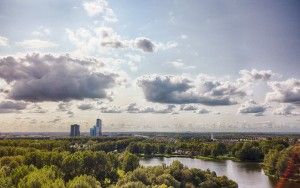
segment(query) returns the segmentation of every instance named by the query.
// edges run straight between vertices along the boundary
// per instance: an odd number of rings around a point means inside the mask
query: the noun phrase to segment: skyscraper
[[[101,119],[97,119],[96,121],[96,125],[91,128],[90,129],[90,136],[102,136],[102,123]]]
[[[80,126],[78,124],[75,124],[71,125],[71,127],[70,136],[73,137],[80,136]]]

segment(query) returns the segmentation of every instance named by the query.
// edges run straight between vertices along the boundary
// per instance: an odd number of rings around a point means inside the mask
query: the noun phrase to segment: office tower
[[[71,129],[70,136],[73,137],[80,136],[80,126],[77,124],[73,124],[72,126],[71,124]]]
[[[96,125],[97,129],[96,132],[97,136],[102,136],[102,123],[101,119],[97,119],[96,121]]]
[[[102,136],[102,123],[101,119],[97,119],[96,121],[96,125],[91,128],[90,129],[90,136]]]

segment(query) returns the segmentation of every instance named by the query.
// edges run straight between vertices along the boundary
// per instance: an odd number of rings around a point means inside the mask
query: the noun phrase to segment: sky
[[[76,123],[81,125],[81,132],[86,132],[95,124],[96,118],[102,118],[104,131],[210,132],[228,131],[249,132],[256,131],[279,132],[300,132],[300,10],[300,2],[296,0],[277,1],[269,0],[191,0],[187,1],[173,0],[157,1],[119,0],[1,0],[0,8],[0,132],[69,132],[70,125]]]

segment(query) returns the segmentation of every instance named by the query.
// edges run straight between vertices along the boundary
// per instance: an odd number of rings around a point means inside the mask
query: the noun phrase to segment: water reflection
[[[150,166],[159,165],[163,163],[170,165],[174,160],[178,160],[186,166],[190,168],[210,169],[210,170],[214,171],[219,175],[225,175],[231,179],[237,182],[240,188],[271,188],[275,187],[276,181],[266,176],[263,171],[261,166],[257,163],[241,162],[235,162],[230,160],[222,161],[206,161],[198,159],[173,157],[171,158],[160,158],[147,158],[141,159],[140,164],[146,166]],[[292,183],[287,183],[286,188],[299,188],[300,184]]]

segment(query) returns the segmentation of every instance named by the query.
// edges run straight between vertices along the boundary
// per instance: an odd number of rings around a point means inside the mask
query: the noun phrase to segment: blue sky
[[[175,0],[159,1],[76,0],[35,1],[5,0],[0,3],[0,91],[1,131],[13,131],[17,128],[23,131],[67,131],[71,123],[81,123],[83,132],[92,126],[95,118],[100,117],[106,125],[104,131],[221,131],[299,131],[299,120],[300,82],[299,77],[300,35],[300,1],[279,1],[180,1]]]

